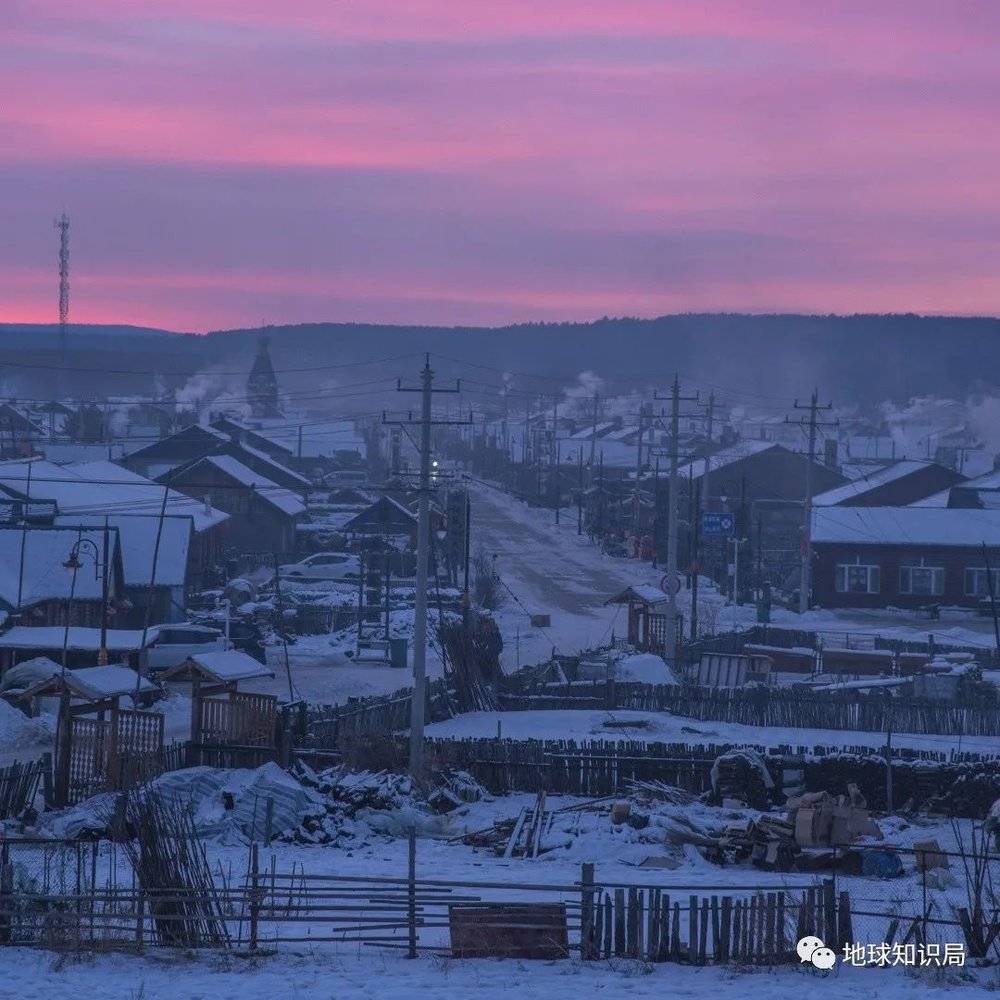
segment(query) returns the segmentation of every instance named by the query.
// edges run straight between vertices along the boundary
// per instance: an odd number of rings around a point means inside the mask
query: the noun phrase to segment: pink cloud
[[[553,0],[548,3],[410,1],[173,0],[150,7],[125,0],[15,0],[0,29],[0,173],[15,196],[0,251],[0,319],[50,318],[51,215],[64,207],[74,216],[74,317],[209,327],[271,318],[503,321],[512,319],[715,308],[857,310],[999,311],[1000,286],[984,262],[1000,221],[993,175],[1000,148],[995,122],[1000,76],[993,54],[1000,9],[984,1],[946,10],[928,0],[819,6],[797,1]]]

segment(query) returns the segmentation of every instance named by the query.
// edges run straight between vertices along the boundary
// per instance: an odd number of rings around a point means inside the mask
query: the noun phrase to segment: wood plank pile
[[[710,852],[716,860],[749,860],[757,867],[765,870],[790,871],[798,851],[794,838],[794,826],[789,822],[773,815],[763,815],[757,818],[729,824],[725,829],[716,849]]]

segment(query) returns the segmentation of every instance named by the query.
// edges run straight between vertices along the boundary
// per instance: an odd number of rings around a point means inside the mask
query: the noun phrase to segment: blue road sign
[[[701,531],[703,536],[710,537],[728,537],[733,535],[735,526],[735,514],[728,512],[718,512],[706,511],[701,514]]]

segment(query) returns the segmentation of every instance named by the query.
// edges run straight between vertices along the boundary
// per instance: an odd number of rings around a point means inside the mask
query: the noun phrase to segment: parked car
[[[225,639],[221,630],[201,625],[186,623],[183,624],[160,626],[155,640],[149,644],[142,653],[142,658],[148,671],[164,670],[176,666],[192,655],[206,652],[223,651],[227,648]]]
[[[359,557],[350,553],[332,552],[321,552],[307,557],[297,563],[279,566],[279,576],[293,580],[357,580],[360,576],[361,569]]]

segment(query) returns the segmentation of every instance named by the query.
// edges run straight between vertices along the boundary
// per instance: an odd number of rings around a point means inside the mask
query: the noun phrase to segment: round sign
[[[660,582],[660,589],[665,593],[671,595],[675,595],[680,591],[681,583],[679,575],[675,574],[671,581],[670,574],[664,574]]]

